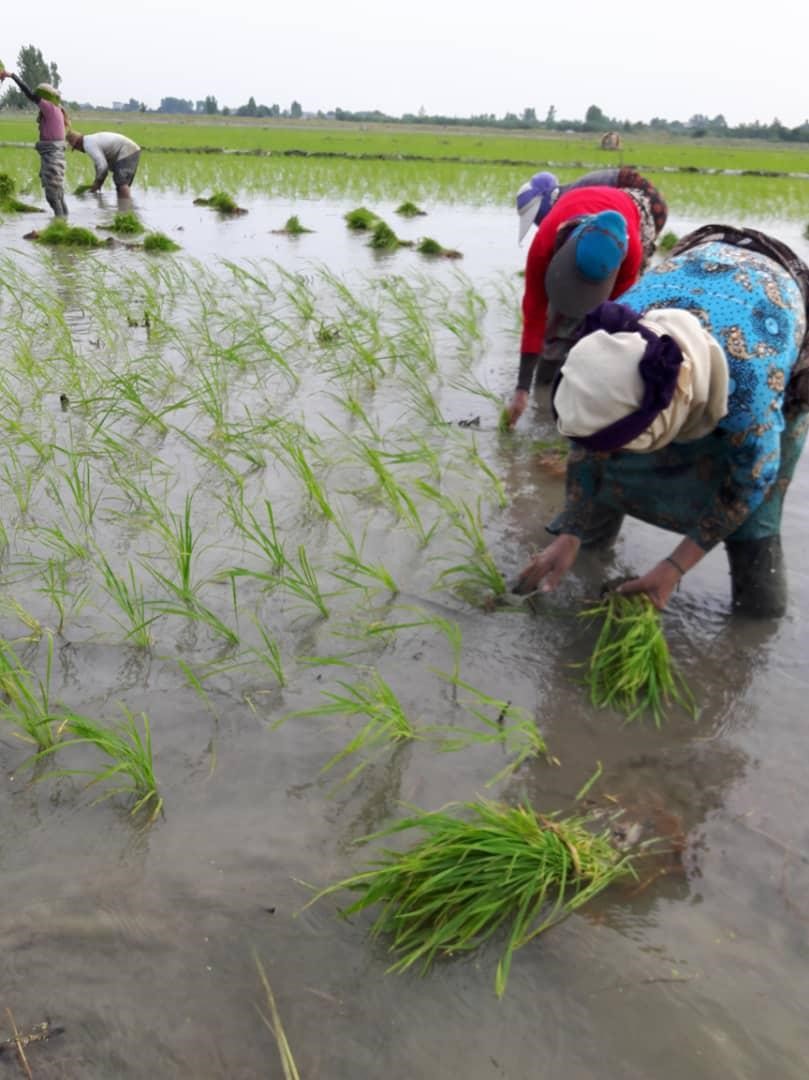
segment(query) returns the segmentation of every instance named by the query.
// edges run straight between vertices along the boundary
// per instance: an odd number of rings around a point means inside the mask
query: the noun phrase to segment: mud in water
[[[430,809],[478,794],[505,761],[495,746],[444,754],[418,742],[381,755],[350,785],[320,770],[356,729],[348,720],[299,718],[270,731],[277,717],[315,704],[342,671],[298,666],[287,688],[233,671],[214,681],[207,701],[190,691],[175,658],[195,656],[196,642],[184,629],[168,649],[145,653],[88,630],[91,616],[78,614],[55,639],[53,693],[98,716],[119,700],[150,717],[166,818],[140,831],[116,800],[99,803],[72,778],[33,783],[19,742],[0,732],[0,999],[23,1033],[48,1018],[65,1032],[27,1052],[35,1078],[251,1078],[282,1075],[274,1039],[256,1009],[265,1007],[254,955],[264,964],[301,1077],[333,1080],[471,1078],[602,1080],[803,1079],[809,1054],[806,996],[809,943],[809,866],[806,613],[809,609],[809,473],[803,460],[787,499],[783,534],[791,589],[788,615],[776,624],[731,618],[724,552],[715,550],[684,582],[665,619],[667,637],[701,707],[698,720],[672,710],[662,729],[589,708],[573,665],[587,657],[594,635],[575,615],[605,579],[640,571],[671,549],[669,535],[629,521],[611,553],[584,555],[563,589],[527,610],[483,611],[429,587],[429,579],[413,572],[399,601],[457,621],[463,633],[462,674],[488,693],[530,710],[560,765],[526,765],[495,793],[528,798],[541,810],[567,809],[600,761],[603,773],[586,796],[594,809],[624,811],[622,827],[666,839],[666,853],[640,864],[638,880],[620,886],[516,954],[505,999],[494,997],[497,944],[438,966],[426,977],[388,975],[385,942],[368,940],[368,919],[340,920],[334,897],[303,910],[312,890],[362,865],[354,840],[391,821],[402,801]],[[296,270],[325,261],[334,273],[420,274],[424,262],[411,250],[380,259],[344,227],[342,202],[252,201],[235,193],[250,215],[230,221],[193,206],[189,195],[134,192],[135,208],[149,229],[161,230],[184,246],[177,259],[273,260]],[[510,505],[487,523],[486,538],[508,577],[517,572],[562,501],[564,480],[533,459],[531,444],[553,436],[545,401],[539,395],[511,440],[498,435],[496,407],[445,388],[441,404],[454,422],[480,413],[475,444],[505,485]],[[512,277],[522,267],[513,211],[428,205],[429,234],[464,253],[462,269],[475,283]],[[446,722],[454,707],[450,689],[430,672],[452,665],[446,639],[418,625],[379,646],[375,661],[412,715],[426,724]],[[496,394],[509,394],[516,370],[516,335],[492,330],[477,374]],[[335,643],[328,626],[305,620],[294,629],[297,654],[350,653],[351,640]],[[103,224],[115,213],[114,199],[71,199],[72,224]],[[399,569],[411,556],[390,522],[369,539]],[[795,223],[758,222],[807,255]],[[292,213],[315,232],[295,239],[271,234]],[[19,222],[0,224],[2,250],[21,249]],[[415,240],[428,226],[398,219],[386,212],[400,236]],[[54,412],[67,425],[75,415],[53,387]],[[443,262],[430,271],[449,281],[456,268]],[[16,1075],[14,1058],[2,1055],[0,1074]],[[669,225],[680,234],[695,224],[675,217]],[[83,333],[81,304],[75,303],[74,333]],[[7,320],[11,299],[0,290],[0,312]],[[120,250],[100,258],[145,258]],[[1,1014],[0,1041],[10,1036]]]

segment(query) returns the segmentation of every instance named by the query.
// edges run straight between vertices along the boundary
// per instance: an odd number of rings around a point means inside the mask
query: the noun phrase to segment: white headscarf
[[[672,401],[640,435],[620,449],[637,452],[653,452],[673,441],[694,441],[711,432],[727,411],[729,369],[722,347],[691,313],[677,309],[652,309],[639,320],[642,325],[658,335],[668,334],[678,344],[683,356]],[[569,352],[554,399],[559,432],[570,437],[588,437],[640,408],[645,389],[638,367],[647,343],[639,333],[623,331],[612,334],[600,329],[582,338]]]

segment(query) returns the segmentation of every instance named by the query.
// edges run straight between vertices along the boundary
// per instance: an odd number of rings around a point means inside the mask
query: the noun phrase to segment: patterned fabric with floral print
[[[687,536],[707,550],[725,538],[754,539],[779,532],[781,504],[807,435],[806,413],[785,421],[783,395],[806,332],[805,308],[796,282],[782,266],[764,255],[724,243],[710,242],[668,259],[650,271],[620,299],[640,314],[653,308],[679,308],[692,312],[723,347],[730,374],[728,412],[714,431],[700,440],[672,444],[652,454],[630,453],[596,454],[574,449],[568,461],[566,508],[549,530],[587,537],[588,522],[608,507]]]

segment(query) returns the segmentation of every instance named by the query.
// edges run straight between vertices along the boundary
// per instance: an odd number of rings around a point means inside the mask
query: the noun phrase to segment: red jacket
[[[539,354],[543,351],[548,305],[544,280],[553,251],[556,235],[560,225],[572,218],[614,209],[622,214],[627,224],[628,234],[627,252],[619,270],[610,298],[617,298],[638,279],[643,256],[640,223],[640,212],[634,200],[622,190],[614,187],[587,187],[571,190],[561,195],[538,227],[527,256],[524,293],[522,307],[523,312],[522,353]]]

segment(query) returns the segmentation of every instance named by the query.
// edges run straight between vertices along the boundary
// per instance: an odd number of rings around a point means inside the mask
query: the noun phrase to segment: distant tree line
[[[776,118],[768,125],[757,121],[730,126],[721,113],[713,117],[697,113],[684,122],[655,117],[648,123],[608,117],[596,104],[587,109],[583,120],[558,118],[556,107],[552,104],[541,121],[534,107],[525,107],[521,113],[506,112],[501,118],[493,114],[475,114],[465,117],[430,114],[422,107],[415,113],[406,113],[398,117],[376,110],[351,111],[340,108],[328,112],[318,111],[316,117],[363,123],[416,124],[447,126],[471,126],[518,130],[568,131],[575,133],[602,133],[608,131],[627,133],[665,132],[697,138],[712,137],[729,137],[801,142],[809,142],[809,119],[796,127],[787,127]],[[216,96],[209,95],[198,101],[172,96],[163,97],[157,109],[151,110],[140,100],[131,97],[127,102],[113,102],[113,109],[126,112],[235,116],[266,118],[300,119],[304,114],[301,104],[294,99],[287,110],[276,104],[259,104],[252,95],[245,104],[235,107],[219,106]],[[40,50],[29,44],[19,50],[16,71],[30,88],[43,81],[59,87],[62,80],[56,64],[46,62]],[[12,84],[0,99],[0,108],[31,108],[30,101]],[[88,103],[66,101],[67,107],[75,109],[106,108]]]

